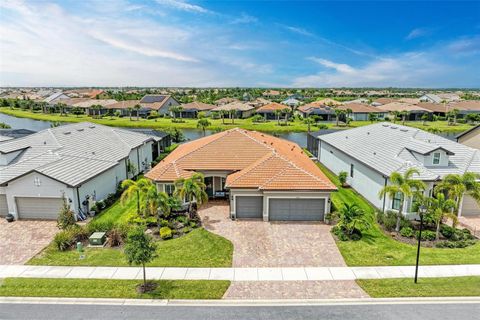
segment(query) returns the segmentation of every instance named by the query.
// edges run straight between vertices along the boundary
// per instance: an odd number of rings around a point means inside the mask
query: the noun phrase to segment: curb
[[[407,298],[374,298],[352,299],[314,299],[256,300],[173,300],[133,299],[110,299],[88,298],[57,298],[35,297],[0,297],[0,304],[60,304],[101,305],[124,306],[197,306],[201,307],[214,306],[313,306],[346,305],[372,305],[413,304],[480,304],[480,297],[429,297],[425,298],[421,297]]]

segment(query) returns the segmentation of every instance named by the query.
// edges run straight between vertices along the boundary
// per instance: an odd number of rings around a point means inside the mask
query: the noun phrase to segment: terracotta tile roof
[[[345,110],[350,109],[355,113],[385,113],[386,111],[380,109],[375,107],[370,106],[365,104],[357,103],[348,103],[350,104],[343,105],[336,107],[339,109]]]
[[[335,190],[336,188],[313,162],[308,158],[297,144],[262,133],[236,128],[219,133],[187,143],[181,145],[148,173],[145,176],[156,181],[171,182],[181,177],[188,177],[195,171],[227,171],[231,172],[226,181],[226,187],[231,188],[253,188],[263,190]]]
[[[392,102],[379,106],[378,108],[382,110],[389,111],[409,111],[409,112],[413,111],[428,112],[432,112],[429,110],[421,107],[417,105],[407,103],[397,102]]]
[[[309,103],[312,105],[320,105],[335,106],[342,105],[342,103],[333,99],[329,98],[325,98],[325,99],[320,100]]]
[[[122,109],[133,108],[135,105],[140,104],[140,100],[126,100],[124,101],[120,101],[116,103],[105,106],[105,108],[110,109]]]
[[[211,110],[216,111],[221,111],[223,110],[228,111],[232,110],[243,111],[248,111],[254,109],[254,107],[250,105],[240,102],[235,101],[227,104],[221,105]]]
[[[442,112],[442,113],[446,112],[446,106],[443,104],[427,102],[419,102],[421,103],[417,103],[417,105],[425,109],[427,109],[433,112]]]
[[[395,101],[395,99],[391,98],[379,98],[375,100],[374,99],[373,103],[382,104],[387,104]]]
[[[268,104],[267,104],[257,109],[257,112],[272,112],[276,110],[283,110],[287,108],[289,109],[289,107],[278,103],[273,102]]]
[[[451,110],[456,109],[466,111],[480,111],[480,100],[462,100],[464,101],[452,102],[447,105],[447,110]]]
[[[217,107],[216,105],[208,104],[200,102],[195,101],[190,103],[182,104],[181,106],[184,110],[197,111],[208,111],[213,109]]]

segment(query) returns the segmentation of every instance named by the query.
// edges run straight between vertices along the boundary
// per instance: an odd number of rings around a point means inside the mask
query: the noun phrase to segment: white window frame
[[[432,164],[435,165],[439,165],[441,161],[441,153],[439,152],[434,152],[432,158]],[[436,164],[436,155],[438,155],[438,161]]]

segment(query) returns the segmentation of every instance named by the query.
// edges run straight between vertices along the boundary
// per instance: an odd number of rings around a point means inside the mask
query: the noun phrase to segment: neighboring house
[[[132,116],[136,116],[137,111],[134,106],[140,105],[141,107],[139,111],[138,109],[139,116],[144,117],[145,117],[150,113],[150,109],[148,109],[144,107],[140,104],[140,100],[126,100],[124,101],[120,101],[105,106],[105,109],[109,110],[113,110],[113,113],[117,112],[115,111],[120,111],[122,117],[123,116],[130,116],[130,112]]]
[[[310,116],[316,116],[320,117],[323,121],[331,121],[335,119],[335,114],[334,110],[335,108],[331,106],[326,106],[315,102],[309,104],[303,105],[298,107],[296,111],[297,114],[304,118],[306,118]]]
[[[211,110],[212,111],[223,112],[221,111],[234,112],[235,114],[235,118],[248,118],[254,113],[255,109],[254,107],[248,104],[237,101],[226,104],[222,105],[221,105]],[[231,115],[228,116],[231,117]]]
[[[279,98],[277,97],[281,96],[281,92],[277,90],[267,90],[262,93],[262,97],[263,96],[267,98]]]
[[[369,99],[363,98],[358,98],[358,99],[347,101],[344,102],[344,104],[356,103],[367,104],[369,103]]]
[[[61,102],[64,100],[69,99],[70,97],[60,91],[61,92],[56,92],[50,95],[43,100],[45,102],[46,102],[51,105]]]
[[[433,115],[445,117],[443,116],[446,116],[446,112],[448,111],[446,105],[442,103],[422,102],[420,102],[416,105],[424,109],[430,110],[431,111]]]
[[[480,125],[476,125],[470,129],[460,134],[455,137],[457,142],[462,144],[476,149],[480,149]],[[0,134],[1,136],[1,132],[0,130]]]
[[[316,105],[333,106],[338,106],[342,105],[342,103],[333,99],[329,98],[325,98],[325,99],[318,100],[311,103],[312,105]]]
[[[338,132],[344,129],[323,129],[313,132],[309,132],[307,135],[307,150],[311,153],[317,158],[318,158],[319,145],[319,141],[318,137],[322,135]]]
[[[225,97],[217,100],[215,102],[216,105],[219,106],[227,104],[234,102],[239,102],[239,100],[234,98]]]
[[[284,220],[304,220],[323,221],[330,208],[330,193],[337,189],[297,144],[262,133],[235,128],[183,144],[177,148],[149,172],[145,176],[156,182],[158,189],[172,194],[175,182],[178,178],[189,178],[195,171],[205,175],[206,191],[209,197],[227,197],[230,203],[230,214],[232,219],[257,218],[265,221]]]
[[[64,197],[72,210],[78,215],[89,211],[95,201],[102,200],[115,191],[122,180],[149,169],[152,159],[152,145],[155,141],[154,137],[121,129],[85,122],[48,129],[17,139],[0,142],[0,215],[12,214],[18,219],[56,219]]]
[[[301,103],[302,102],[297,99],[293,98],[288,98],[284,100],[281,103],[288,106],[292,108],[297,108]]]
[[[431,195],[434,187],[446,174],[462,174],[466,172],[480,173],[480,151],[419,129],[388,123],[380,123],[319,136],[318,160],[337,175],[343,170],[348,173],[347,182],[376,207],[382,210],[398,210],[400,203],[398,196],[391,200],[388,196],[379,199],[379,193],[382,188],[390,183],[389,178],[393,172],[403,173],[409,168],[417,168],[420,172],[420,176],[413,177],[423,181],[428,186],[424,194]],[[460,215],[480,215],[479,211],[474,209],[474,200],[466,196],[460,209]],[[405,199],[405,211],[408,216],[415,216],[412,199]]]
[[[271,103],[272,102],[263,98],[256,98],[255,100],[247,102],[247,104],[248,104],[255,108],[258,108]]]
[[[419,98],[420,102],[441,103],[443,99],[437,95],[435,94],[425,94]]]
[[[396,100],[392,98],[379,98],[375,100],[370,104],[375,107],[376,107],[390,103],[395,102]]]
[[[389,113],[378,108],[373,107],[366,104],[354,103],[348,103],[350,104],[340,105],[335,108],[341,109],[345,111],[349,109],[352,111],[348,116],[351,120],[358,121],[367,121],[370,113],[373,113],[377,115],[377,119],[384,119]]]
[[[71,99],[68,101],[75,100],[79,101],[73,101],[67,104],[72,108],[79,108],[84,110],[85,114],[92,115],[106,114],[108,111],[108,105],[112,105],[117,103],[117,101],[113,99],[99,99],[81,98],[76,99]],[[100,106],[99,109],[93,108],[91,106]]]
[[[155,160],[161,153],[165,151],[167,147],[171,146],[171,138],[170,134],[166,133],[166,132],[153,129],[135,128],[128,128],[127,130],[146,135],[152,137],[154,141],[152,145],[152,159]]]
[[[285,116],[284,110],[286,109],[290,109],[289,107],[282,104],[272,102],[257,109],[256,113],[264,117],[265,120],[276,120],[277,118],[276,112],[280,112],[282,113],[277,116],[280,117],[281,118]]]
[[[437,95],[442,99],[448,102],[454,102],[462,100],[459,94],[453,93],[441,93]]]
[[[476,114],[480,113],[480,100],[462,100],[464,101],[452,102],[447,104],[446,106],[446,110],[449,111],[456,109],[459,110],[459,116],[460,118],[464,117],[468,114]]]
[[[159,114],[164,115],[170,113],[169,109],[173,106],[177,106],[181,104],[170,95],[145,95],[140,101],[141,106],[146,109],[152,110],[156,110]]]
[[[433,113],[429,110],[413,104],[398,102],[390,102],[392,103],[385,104],[376,108],[382,110],[386,112],[402,112],[406,111],[409,113],[405,120],[414,121],[419,121],[424,114],[429,114]]]
[[[197,118],[199,112],[208,112],[217,107],[217,106],[200,102],[195,101],[190,103],[182,104],[181,106],[183,110],[182,111],[177,113],[176,116],[178,116],[184,118]]]

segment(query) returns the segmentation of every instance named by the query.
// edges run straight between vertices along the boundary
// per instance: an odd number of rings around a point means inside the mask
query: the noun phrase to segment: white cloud
[[[233,24],[250,24],[258,22],[258,20],[256,17],[249,15],[245,13],[240,13],[242,14],[238,17],[233,19],[234,20],[230,23]]]
[[[450,43],[447,47],[451,53],[457,54],[460,55],[472,55],[479,54],[480,52],[480,35],[476,35],[478,36],[467,37],[463,37],[454,41]]]
[[[329,69],[325,71],[320,72],[295,78],[292,85],[296,87],[337,87],[341,86],[358,87],[387,87],[391,86],[402,87],[429,86],[429,87],[444,86],[451,82],[447,75],[452,72],[452,68],[433,61],[431,54],[420,52],[412,52],[390,57],[385,57],[373,60],[360,67],[353,67],[349,65],[335,62],[320,58],[307,58]]]
[[[422,37],[427,36],[431,34],[432,30],[428,28],[416,28],[412,30],[411,31],[405,38],[407,40],[411,40]]]
[[[291,32],[302,35],[310,37],[316,36],[314,34],[306,30],[306,29],[294,26],[285,25],[281,25],[282,27]]]
[[[156,0],[157,3],[163,5],[174,8],[180,10],[189,12],[202,13],[213,13],[213,12],[205,8],[198,5],[192,4],[182,0]]]

